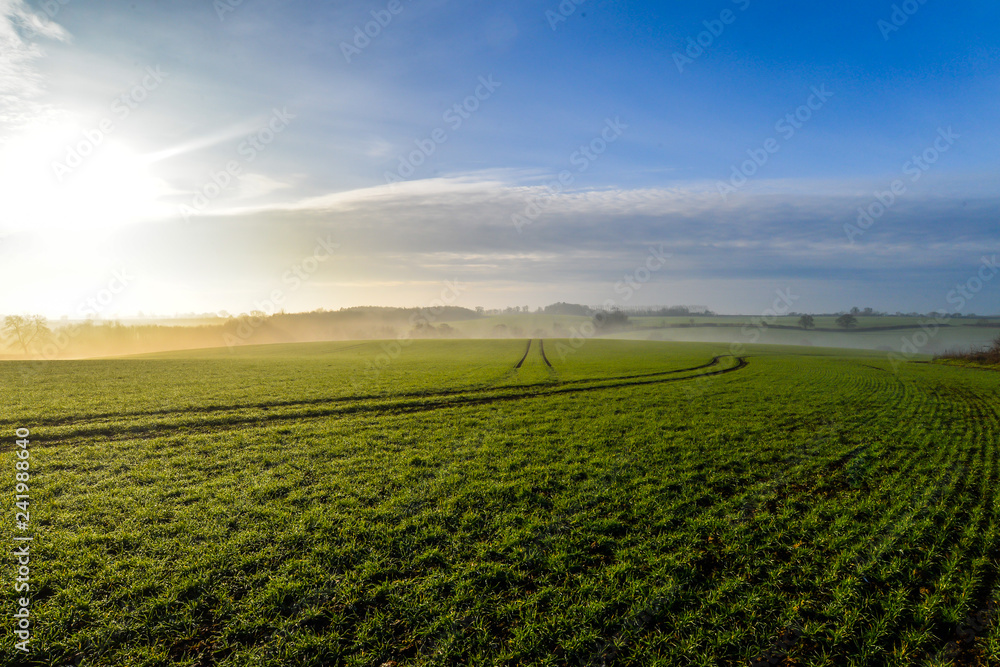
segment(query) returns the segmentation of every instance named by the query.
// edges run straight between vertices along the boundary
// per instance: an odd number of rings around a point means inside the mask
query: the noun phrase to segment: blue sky
[[[357,305],[424,305],[440,293],[445,280],[462,283],[461,306],[542,305],[559,300],[619,304],[703,304],[721,312],[761,312],[781,289],[798,295],[795,311],[824,312],[864,305],[891,311],[949,311],[948,295],[997,252],[1000,7],[982,2],[851,2],[816,4],[732,0],[683,4],[601,1],[462,3],[445,0],[378,2],[135,2],[0,0],[2,189],[0,200],[0,312],[72,313],[122,269],[132,278],[105,313],[248,310],[279,288],[290,311]],[[625,301],[613,287],[644,263],[652,246],[671,258]],[[319,238],[339,248],[294,288],[281,277],[311,255]],[[989,281],[963,307],[963,312],[1000,312],[1000,291]]]

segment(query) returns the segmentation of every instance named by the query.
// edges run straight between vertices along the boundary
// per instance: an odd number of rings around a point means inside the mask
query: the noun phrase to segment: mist
[[[296,313],[254,311],[236,316],[127,321],[62,321],[51,324],[41,317],[7,316],[0,342],[3,346],[2,359],[56,360],[124,356],[204,348],[226,348],[233,351],[246,346],[352,340],[547,338],[573,339],[598,337],[658,341],[718,343],[732,345],[781,345],[875,350],[889,353],[938,355],[987,347],[1000,333],[1000,318],[944,318],[932,316],[861,316],[861,327],[840,329],[820,326],[807,329],[796,324],[796,313],[769,318],[742,316],[719,316],[708,311],[691,313],[684,307],[644,311],[600,310],[581,305],[560,303],[531,311],[527,306],[490,310],[445,306],[429,308],[398,308],[364,307]],[[817,316],[822,321],[834,316]]]

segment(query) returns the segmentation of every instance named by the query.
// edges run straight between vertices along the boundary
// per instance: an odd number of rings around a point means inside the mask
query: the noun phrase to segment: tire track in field
[[[152,439],[161,435],[217,432],[216,428],[228,430],[249,424],[268,425],[291,420],[311,420],[331,417],[389,413],[394,414],[429,412],[444,409],[483,405],[559,395],[678,382],[705,377],[732,373],[746,368],[749,364],[746,358],[738,357],[734,366],[705,373],[677,378],[637,379],[625,378],[629,381],[590,380],[592,386],[568,386],[564,384],[540,383],[535,391],[524,392],[524,386],[496,389],[494,395],[474,396],[424,395],[420,398],[433,400],[394,400],[390,397],[386,402],[364,404],[350,403],[340,406],[319,406],[315,409],[253,415],[233,415],[227,418],[211,418],[184,423],[160,423],[139,425],[117,424],[103,424],[98,428],[58,434],[45,434],[45,444],[84,442],[98,437],[105,442],[132,439]]]
[[[527,357],[530,351],[531,347],[531,339],[528,339],[526,348],[524,354],[514,367],[515,370],[520,369]]]
[[[544,340],[539,338],[539,348],[542,359],[545,365],[550,378],[555,382],[560,382],[560,376],[546,356],[544,348]]]
[[[541,339],[539,339],[539,346],[542,358],[544,362],[548,368],[553,368],[552,364],[549,361],[546,356],[544,349],[544,341]]]
[[[223,404],[188,406],[176,409],[139,411],[126,413],[102,413],[71,416],[35,421],[37,426],[82,426],[101,421],[188,414],[193,413],[210,413],[241,410],[265,410],[335,404],[344,404],[373,401],[383,401],[401,398],[432,398],[496,392],[501,390],[551,388],[554,384],[550,381],[508,386],[495,384],[432,392],[416,391],[387,394],[349,395],[338,397],[324,397],[304,400],[276,401],[267,403]],[[708,362],[697,366],[635,375],[600,377],[560,381],[557,386],[652,377],[697,371],[717,366],[721,360],[732,355],[718,355]],[[516,366],[508,372],[508,378],[517,370]]]

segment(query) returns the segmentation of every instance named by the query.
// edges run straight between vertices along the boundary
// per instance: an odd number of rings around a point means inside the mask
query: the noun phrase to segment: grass
[[[926,362],[893,367],[882,354],[801,348],[749,347],[744,360],[728,356],[728,345],[592,340],[577,348],[569,341],[545,340],[546,366],[536,340],[518,370],[526,341],[415,341],[375,374],[357,371],[386,351],[382,343],[275,346],[36,365],[1,363],[5,469],[12,470],[14,428],[32,429],[32,508],[37,566],[32,569],[33,653],[16,657],[9,631],[3,635],[3,664],[34,665],[469,665],[739,665],[996,664],[1000,659],[1000,633],[993,604],[998,595],[999,382],[996,375]],[[0,522],[0,539],[11,545],[12,524]],[[8,585],[0,595],[9,610],[16,596]]]

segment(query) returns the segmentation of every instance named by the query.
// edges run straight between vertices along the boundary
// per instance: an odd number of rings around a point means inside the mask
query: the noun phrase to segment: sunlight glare
[[[165,182],[150,173],[150,162],[120,142],[108,138],[90,154],[74,163],[66,158],[75,138],[78,142],[82,135],[76,127],[41,128],[19,135],[0,147],[0,171],[6,215],[0,226],[5,231],[43,230],[86,231],[106,230],[141,221],[169,216],[172,210],[161,200],[172,192]],[[67,169],[66,164],[77,165]]]

